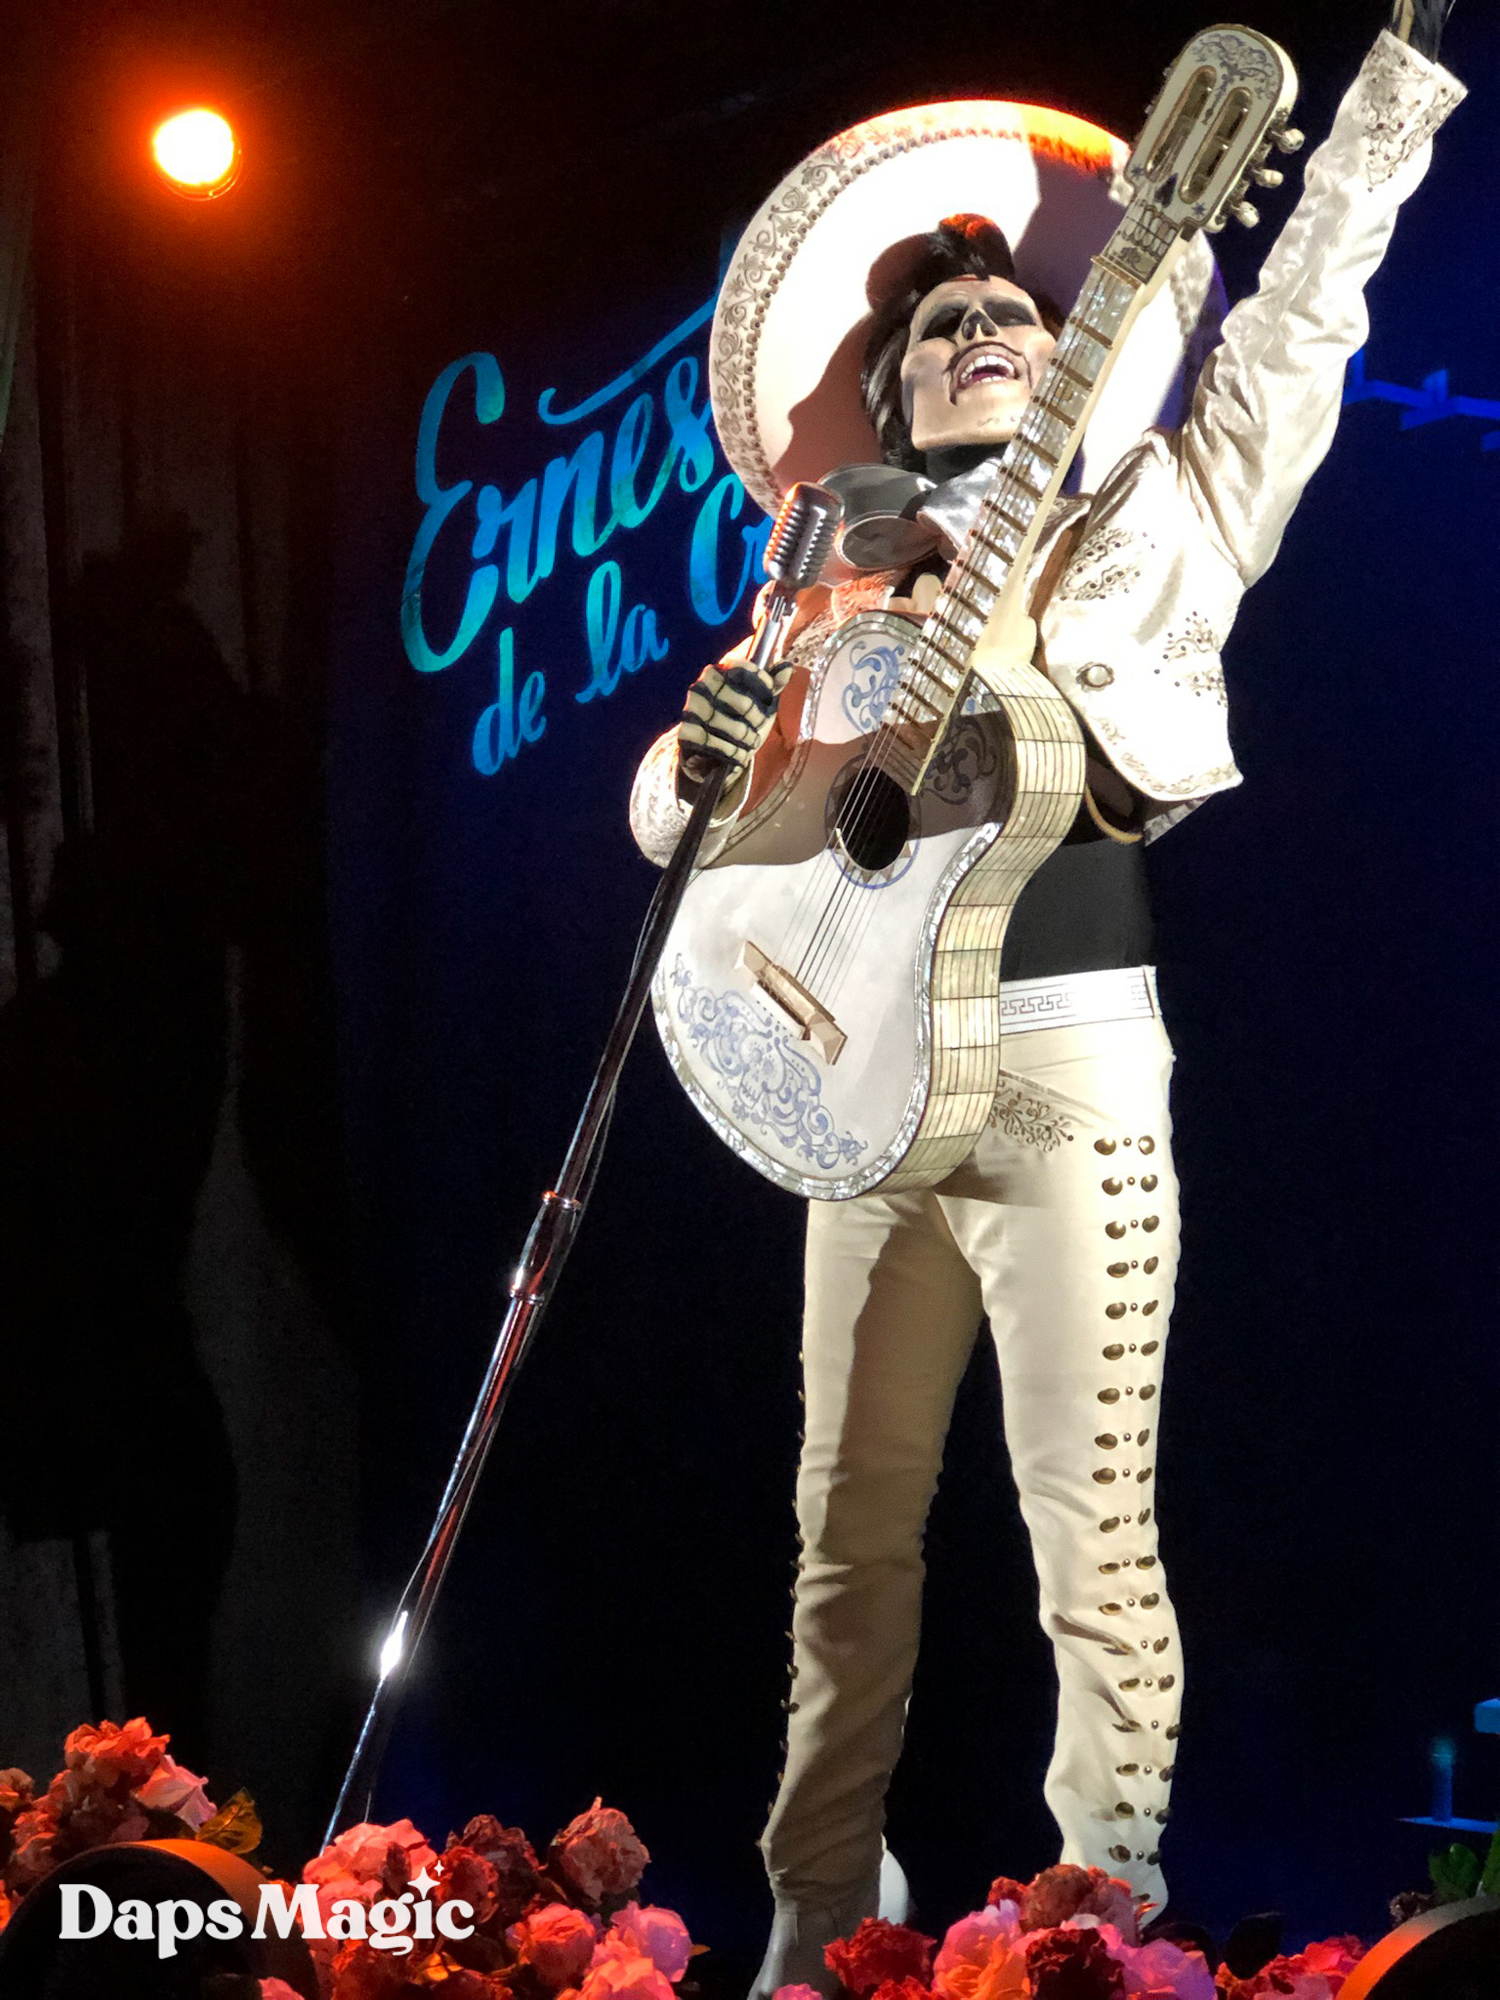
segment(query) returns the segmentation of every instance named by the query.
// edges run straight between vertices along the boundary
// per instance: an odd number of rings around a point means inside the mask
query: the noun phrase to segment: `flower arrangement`
[[[446,2000],[677,2000],[676,1990],[697,1950],[677,1913],[639,1902],[638,1889],[650,1856],[626,1817],[598,1799],[558,1832],[539,1857],[523,1831],[479,1815],[439,1851],[409,1820],[352,1826],[304,1867],[300,1876],[321,1921],[305,1928],[324,2000],[423,2000],[437,1986]],[[151,1838],[192,1838],[252,1856],[262,1837],[256,1809],[243,1792],[216,1810],[203,1780],[167,1755],[169,1738],[138,1717],[124,1725],[85,1725],[66,1738],[63,1767],[40,1797],[25,1771],[0,1769],[0,1930],[16,1905],[56,1865],[93,1848]],[[429,1921],[412,1922],[410,1948],[397,1952],[352,1920],[382,1902],[424,1907]],[[453,1900],[467,1904],[462,1936],[444,1935],[436,1913]],[[278,1980],[263,1980],[261,2000],[287,2000],[292,1991]]]
[[[364,1938],[309,1940],[326,2000],[411,2000],[439,1985],[445,2000],[671,2000],[696,1948],[677,1913],[639,1902],[636,1892],[650,1856],[626,1817],[597,1800],[559,1832],[539,1858],[524,1833],[485,1815],[473,1819],[438,1853],[409,1820],[351,1827],[301,1871],[328,1929],[337,1904],[411,1896],[468,1903],[475,1924],[470,1937],[422,1942],[399,1960]]]
[[[351,1826],[303,1868],[297,1892],[320,1921],[304,1928],[325,2000],[428,2000],[434,1987],[448,2000],[676,2000],[696,1947],[678,1914],[638,1900],[649,1854],[625,1816],[596,1800],[537,1853],[523,1831],[481,1814],[438,1849],[408,1820]],[[1060,1864],[1025,1882],[997,1877],[985,1906],[952,1924],[941,1943],[912,1928],[870,1919],[827,1949],[826,1962],[849,2000],[1335,2000],[1364,1948],[1356,1937],[1333,1937],[1283,1955],[1269,1934],[1248,1956],[1231,1937],[1225,1964],[1204,1935],[1141,1936],[1131,1889],[1102,1870]],[[252,1858],[262,1836],[254,1804],[243,1791],[216,1809],[201,1778],[168,1755],[169,1738],[139,1719],[83,1726],[66,1737],[63,1766],[40,1795],[25,1771],[0,1768],[0,1931],[18,1902],[57,1865],[93,1848],[151,1838],[191,1838]],[[1456,1898],[1500,1891],[1499,1835],[1485,1859],[1458,1845],[1432,1857],[1432,1890],[1396,1898],[1393,1920]],[[380,1932],[377,1905],[394,1903],[410,1918],[410,1946],[397,1952]],[[466,1925],[445,1927],[438,1913],[450,1901],[465,1904]],[[290,1987],[263,1979],[260,2000],[297,2000]],[[776,2000],[821,2000],[812,1988],[787,1986]]]
[[[259,1823],[247,1795],[237,1794],[221,1812],[207,1796],[203,1780],[167,1755],[168,1735],[154,1735],[144,1717],[119,1726],[107,1722],[79,1727],[65,1739],[63,1767],[38,1798],[32,1778],[18,1768],[0,1770],[0,1927],[7,1920],[12,1904],[60,1862],[103,1845],[154,1838],[195,1838],[239,1852],[252,1851],[262,1837]]]
[[[1237,1977],[1225,1963],[1212,1973],[1203,1954],[1167,1937],[1141,1939],[1133,1895],[1128,1884],[1097,1869],[1059,1864],[1025,1884],[1002,1876],[992,1886],[986,1906],[951,1925],[941,1944],[913,1929],[870,1918],[826,1950],[825,1961],[851,2000],[1334,2000],[1364,1948],[1356,1937],[1331,1939],[1294,1954],[1272,1957],[1249,1977]],[[775,2000],[820,2000],[810,1987],[781,1987]]]

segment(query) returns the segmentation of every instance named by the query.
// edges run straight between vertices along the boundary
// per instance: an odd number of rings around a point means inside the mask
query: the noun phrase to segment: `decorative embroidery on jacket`
[[[1143,538],[1127,530],[1112,527],[1099,530],[1087,537],[1067,567],[1055,594],[1064,601],[1091,602],[1130,588],[1142,575],[1139,558],[1110,563],[1111,557],[1150,546]]]
[[[1362,76],[1366,179],[1372,189],[1391,178],[1434,133],[1466,93],[1454,79],[1438,76],[1394,37],[1382,36],[1369,58]]]
[[[1223,669],[1220,664],[1213,663],[1207,665],[1185,669],[1176,684],[1188,688],[1195,694],[1208,694],[1220,705],[1227,707],[1227,696]]]
[[[1153,800],[1186,799],[1196,802],[1199,794],[1206,795],[1234,784],[1241,775],[1233,762],[1223,764],[1174,782],[1163,782],[1127,748],[1123,731],[1106,716],[1090,716],[1090,726],[1099,737],[1111,746],[1111,760],[1126,776],[1134,778],[1148,798]]]
[[[1035,1146],[1045,1153],[1056,1150],[1067,1136],[1075,1118],[1018,1085],[1006,1083],[999,1090],[988,1122],[1022,1144]]]
[[[1217,652],[1219,643],[1211,625],[1200,613],[1190,614],[1179,632],[1168,633],[1162,656],[1167,659],[1179,659],[1196,652]]]
[[[676,797],[676,732],[674,727],[654,743],[637,771],[630,802],[630,819],[634,837],[646,857],[660,867],[667,865],[690,815],[688,809]]]

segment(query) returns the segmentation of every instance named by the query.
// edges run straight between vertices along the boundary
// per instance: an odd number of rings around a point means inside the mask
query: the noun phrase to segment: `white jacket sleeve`
[[[1274,557],[1296,502],[1329,448],[1337,424],[1347,363],[1366,341],[1369,322],[1363,289],[1386,253],[1399,207],[1423,178],[1430,160],[1432,135],[1466,93],[1449,73],[1383,31],[1342,103],[1329,137],[1309,158],[1302,197],[1267,258],[1257,291],[1228,314],[1221,343],[1205,366],[1190,416],[1175,438],[1180,474],[1246,588],[1265,572]]]

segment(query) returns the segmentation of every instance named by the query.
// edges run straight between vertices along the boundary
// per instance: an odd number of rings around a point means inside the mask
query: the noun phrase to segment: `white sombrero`
[[[1114,188],[1129,149],[1120,140],[1080,118],[1031,105],[982,100],[931,105],[873,118],[830,139],[782,182],[747,227],[726,273],[713,323],[709,360],[713,413],[725,454],[754,500],[774,512],[789,484],[880,456],[859,395],[859,379],[872,305],[896,283],[917,239],[955,211],[984,214],[1001,227],[1013,249],[1018,283],[1048,293],[1067,311],[1124,210]],[[1092,419],[1083,448],[1083,488],[1089,491],[1149,425],[1178,423],[1199,365],[1216,335],[1226,303],[1212,256],[1200,234],[1127,338]]]

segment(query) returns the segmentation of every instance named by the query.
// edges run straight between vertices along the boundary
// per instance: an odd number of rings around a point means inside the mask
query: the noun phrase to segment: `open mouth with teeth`
[[[1011,351],[1001,346],[987,346],[971,350],[956,361],[952,369],[949,395],[954,399],[971,387],[1028,380],[1022,361]]]

